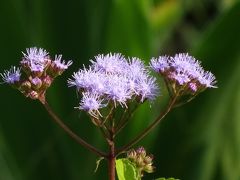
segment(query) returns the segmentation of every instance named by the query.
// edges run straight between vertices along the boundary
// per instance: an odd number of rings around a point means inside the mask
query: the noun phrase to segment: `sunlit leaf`
[[[118,178],[120,180],[129,180],[127,179],[136,180],[140,180],[141,178],[140,179],[140,174],[138,170],[137,170],[135,166],[132,162],[125,158],[121,159],[117,159],[116,162],[116,167]]]

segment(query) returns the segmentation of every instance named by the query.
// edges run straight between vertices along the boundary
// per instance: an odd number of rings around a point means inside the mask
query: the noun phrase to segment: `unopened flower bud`
[[[29,98],[36,100],[34,99],[38,99],[39,95],[36,91],[32,91],[26,95],[28,96],[26,97],[31,97]]]
[[[191,92],[192,94],[193,92],[193,94],[197,92],[198,88],[196,83],[192,82],[191,83],[190,82],[188,86]]]
[[[42,82],[40,78],[36,77],[31,80],[31,81],[33,89],[37,90],[42,86]]]
[[[136,152],[133,148],[132,150],[128,151],[127,156],[130,160],[132,160],[136,158]]]
[[[136,153],[142,156],[146,156],[146,152],[144,148],[145,147],[139,147],[136,151]]]
[[[29,81],[25,81],[21,83],[19,90],[22,91],[27,91],[31,89],[31,83]]]
[[[154,172],[155,167],[153,166],[151,165],[153,164],[149,164],[143,167],[145,168],[143,170],[148,173],[150,173]]]
[[[138,171],[139,171],[142,177],[144,172],[151,173],[152,173],[155,168],[152,164],[153,157],[150,153],[150,155],[146,155],[146,152],[144,148],[142,147],[140,147],[136,150],[130,150],[127,154],[127,158],[133,163],[134,163]]]
[[[50,87],[51,84],[53,80],[50,76],[47,76],[43,78],[42,83],[43,88],[47,88]]]
[[[145,164],[151,164],[153,159],[153,158],[149,156],[145,156],[144,159]]]
[[[134,161],[136,161],[136,165],[139,167],[143,167],[145,165],[144,160],[142,156],[137,156],[136,160]]]

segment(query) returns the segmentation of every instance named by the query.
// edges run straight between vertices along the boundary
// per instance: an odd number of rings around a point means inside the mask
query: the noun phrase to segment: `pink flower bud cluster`
[[[72,63],[72,61],[66,61],[62,60],[62,55],[56,56],[54,60],[51,59],[48,52],[41,48],[32,47],[34,48],[27,48],[26,53],[23,53],[23,57],[20,63],[20,68],[13,66],[10,70],[6,70],[0,74],[4,82],[5,83],[9,84],[15,88],[16,88],[26,96],[32,99],[36,99],[45,100],[45,93],[47,89],[52,83],[55,78],[63,73]]]
[[[135,150],[133,149],[128,151],[127,153],[127,157],[130,161],[134,163],[134,164],[141,174],[142,177],[143,175],[144,172],[150,173],[154,172],[155,167],[151,164],[153,164],[152,159],[153,161],[153,157],[152,155],[148,155],[143,147],[139,147],[139,148]]]

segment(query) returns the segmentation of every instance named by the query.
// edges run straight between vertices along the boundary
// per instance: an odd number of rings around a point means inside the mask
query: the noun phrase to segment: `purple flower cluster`
[[[44,96],[46,90],[51,84],[54,79],[55,78],[63,73],[63,71],[67,69],[72,63],[72,61],[64,62],[61,55],[55,56],[55,60],[51,60],[49,54],[45,49],[39,48],[34,47],[32,48],[27,48],[25,53],[23,53],[23,57],[20,63],[21,68],[13,66],[10,70],[6,70],[0,74],[3,80],[3,82],[11,85],[19,90],[27,97],[34,99],[39,99],[40,96]]]
[[[13,66],[9,69],[11,70],[6,70],[2,73],[0,73],[1,76],[4,82],[10,84],[14,84],[20,81],[21,74],[20,70],[21,69],[14,66]]]
[[[183,90],[187,90],[191,93],[193,94],[197,92],[201,92],[203,90],[207,88],[216,88],[215,84],[216,84],[215,76],[210,72],[204,70],[201,66],[200,62],[193,57],[189,55],[184,53],[179,53],[181,54],[177,54],[173,57],[163,56],[158,57],[160,58],[152,58],[150,64],[151,68],[155,71],[159,73],[164,77],[167,82],[178,87]]]
[[[139,102],[143,102],[148,99],[149,100],[153,100],[157,96],[158,92],[158,88],[156,84],[156,79],[150,76],[149,72],[142,62],[139,58],[135,58],[126,59],[123,55],[119,54],[109,54],[105,55],[100,55],[96,56],[94,60],[90,60],[91,64],[88,69],[85,67],[74,73],[71,79],[68,80],[68,87],[76,86],[77,90],[81,93],[83,97],[80,103],[79,108],[84,110],[95,116],[100,114],[98,110],[103,107],[107,106],[109,102],[113,102],[115,107],[119,105],[123,107],[127,108],[129,102],[136,100]]]

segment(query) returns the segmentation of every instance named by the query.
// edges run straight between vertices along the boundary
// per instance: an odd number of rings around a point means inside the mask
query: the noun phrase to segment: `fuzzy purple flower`
[[[68,79],[68,85],[69,87],[76,86],[78,90],[80,90],[92,92],[96,92],[100,94],[104,91],[105,87],[104,86],[105,75],[99,72],[94,71],[90,68],[88,69],[84,68],[84,69],[74,73],[72,77],[74,78],[72,79]]]
[[[207,71],[204,71],[204,70],[201,66],[200,62],[193,57],[189,55],[184,53],[179,53],[181,54],[177,54],[173,57],[169,58],[165,56],[161,56],[157,59],[152,58],[150,65],[154,71],[155,71],[162,74],[165,79],[169,82],[173,83],[176,82],[178,86],[183,86],[189,88],[191,92],[195,93],[199,90],[200,91],[206,88],[215,88],[216,80],[215,81],[215,76],[211,73]]]
[[[144,79],[142,79],[137,83],[136,90],[136,94],[141,98],[140,101],[142,102],[147,99],[152,100],[154,100],[159,93],[159,89],[157,85],[156,84],[156,78],[152,77],[148,77]]]
[[[62,59],[62,55],[55,55],[55,59],[52,63],[52,66],[57,69],[63,71],[67,69],[70,65],[72,65],[73,62],[71,60],[66,62],[63,60]]]
[[[49,54],[47,51],[42,48],[38,48],[34,47],[32,48],[28,48],[26,49],[27,53],[25,53],[27,54],[23,53],[24,57],[24,60],[29,61],[36,63],[43,63],[49,58],[48,54]]]
[[[2,73],[0,73],[0,74],[2,78],[4,83],[13,84],[14,84],[20,81],[21,74],[20,70],[21,69],[14,66],[12,66],[10,70],[6,70]]]
[[[167,71],[170,67],[168,61],[169,61],[169,57],[167,56],[161,56],[158,58],[152,58],[150,63],[150,67],[155,71],[161,73],[163,73]]]
[[[5,70],[2,74],[1,72],[0,75],[5,83],[7,83],[18,89],[22,93],[23,93],[25,97],[29,97],[33,99],[38,99],[43,102],[45,98],[46,91],[56,77],[62,74],[62,72],[68,68],[72,63],[72,61],[65,62],[64,60],[61,60],[62,56],[55,56],[55,60],[51,59],[48,52],[41,48],[32,47],[26,49],[26,53],[24,53],[21,61],[20,62],[21,68],[17,68],[14,66],[8,71]]]
[[[75,108],[81,109],[88,112],[91,116],[96,117],[98,117],[98,115],[102,116],[101,115],[99,111],[99,109],[105,107],[105,106],[103,103],[102,105],[103,99],[97,94],[90,93],[86,92],[88,93],[83,93],[82,96],[83,96],[79,105],[80,106]]]
[[[26,49],[27,53],[23,53],[24,56],[21,62],[21,64],[24,68],[28,69],[32,72],[43,72],[50,61],[49,58],[49,53],[45,50],[41,48],[38,48],[34,47],[32,48],[28,48]]]
[[[114,103],[116,107],[116,105],[117,101],[121,106],[125,105],[123,106],[127,107],[127,105],[126,103],[128,99],[131,99],[132,95],[131,91],[128,85],[127,77],[115,75],[110,75],[106,77],[106,87],[105,92],[107,96],[108,99],[113,100]]]
[[[95,71],[97,71],[107,73],[122,73],[122,72],[125,68],[127,66],[127,62],[125,58],[119,53],[110,54],[112,53],[105,55],[101,55],[95,56],[95,60],[90,60],[91,63],[92,61],[92,66]]]
[[[100,96],[107,102],[113,101],[115,107],[119,105],[127,108],[127,103],[132,100],[136,97],[140,98],[142,103],[145,99],[153,100],[157,95],[156,90],[158,89],[154,78],[150,78],[148,71],[141,60],[135,57],[127,60],[120,54],[109,54],[105,55],[99,55],[95,57],[95,61],[91,60],[92,64],[88,69],[85,67],[72,75],[72,79],[68,79],[68,86],[70,87],[75,86],[79,92],[83,92],[96,93]]]

